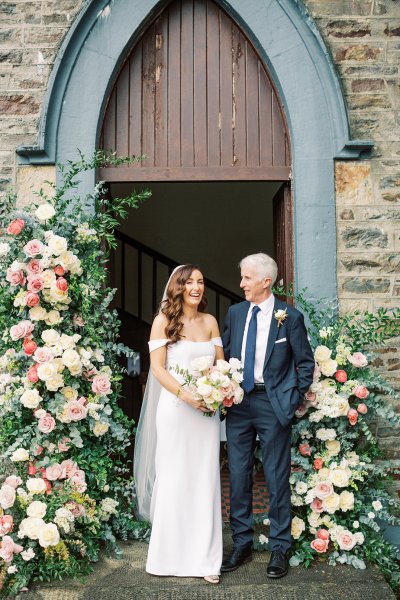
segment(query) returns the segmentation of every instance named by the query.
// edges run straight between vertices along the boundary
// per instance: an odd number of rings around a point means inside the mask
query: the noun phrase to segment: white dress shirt
[[[275,298],[273,294],[271,294],[268,299],[259,304],[260,311],[257,314],[257,332],[255,357],[254,376],[254,382],[259,383],[264,383],[263,369],[267,345],[271,322]],[[244,330],[241,354],[242,363],[244,364],[245,352],[247,338],[247,334],[253,308],[256,304],[251,302],[247,316]]]

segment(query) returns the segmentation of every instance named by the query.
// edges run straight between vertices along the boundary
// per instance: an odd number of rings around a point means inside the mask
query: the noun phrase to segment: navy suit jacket
[[[309,343],[302,313],[291,306],[275,298],[273,313],[280,309],[287,309],[287,317],[278,327],[278,321],[272,316],[264,363],[264,381],[267,394],[277,417],[282,426],[286,426],[292,421],[294,414],[313,381],[314,363],[313,353]],[[242,344],[246,320],[250,304],[247,300],[229,308],[225,321],[222,337],[226,361],[232,358],[241,359]]]

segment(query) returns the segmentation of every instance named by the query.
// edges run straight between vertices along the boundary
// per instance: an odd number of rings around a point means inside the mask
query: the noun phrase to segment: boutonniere
[[[274,312],[274,317],[277,321],[278,323],[278,327],[280,327],[283,322],[284,322],[288,315],[287,310],[287,308],[283,309],[280,309]]]

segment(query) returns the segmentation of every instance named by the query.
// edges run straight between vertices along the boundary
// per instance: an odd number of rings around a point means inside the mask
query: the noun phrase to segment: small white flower
[[[372,502],[372,506],[375,511],[379,511],[383,508],[382,503],[378,500],[376,500]]]
[[[375,517],[375,513],[373,512],[369,512],[367,516],[368,516],[369,519],[374,519]]]
[[[18,570],[17,566],[16,565],[12,565],[8,567],[7,572],[9,574],[13,574],[17,572]]]
[[[354,529],[358,529],[359,527],[359,521],[354,521],[353,523],[353,527]]]
[[[265,535],[261,534],[259,536],[259,542],[262,544],[268,544],[268,539]]]
[[[33,549],[32,548],[28,548],[28,549],[22,552],[21,553],[21,557],[22,557],[24,561],[28,561],[34,558],[35,557],[35,553]]]
[[[267,518],[263,520],[263,524],[265,525],[269,525],[270,524],[270,520]]]

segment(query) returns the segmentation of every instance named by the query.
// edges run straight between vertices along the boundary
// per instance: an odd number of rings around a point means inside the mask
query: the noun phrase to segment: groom
[[[275,298],[270,290],[277,278],[277,266],[274,260],[266,254],[261,253],[248,256],[241,261],[241,286],[247,301],[229,307],[222,337],[226,360],[234,357],[242,360],[244,367],[242,386],[245,392],[242,403],[231,407],[228,411],[226,423],[230,480],[230,520],[234,545],[231,555],[224,560],[221,567],[222,572],[232,571],[251,559],[253,534],[252,519],[252,497],[254,452],[257,434],[260,441],[265,478],[269,493],[270,546],[272,551],[267,570],[267,577],[278,578],[288,574],[288,551],[291,546],[291,495],[289,481],[291,466],[291,426],[293,415],[312,382],[314,367],[313,355],[307,336],[303,316],[299,311]]]

